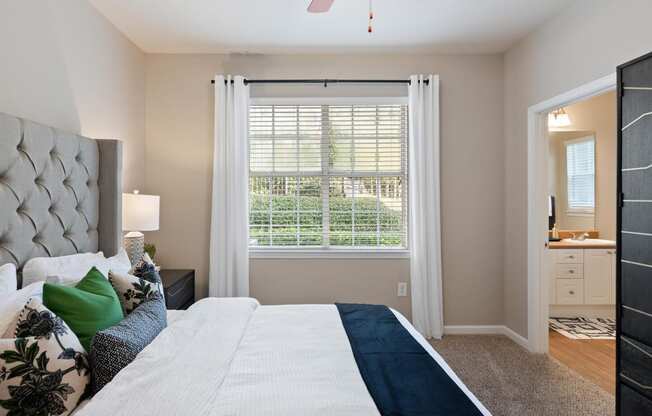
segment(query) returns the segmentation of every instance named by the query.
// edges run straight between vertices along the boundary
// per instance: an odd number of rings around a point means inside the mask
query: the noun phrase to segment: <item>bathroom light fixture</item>
[[[560,108],[549,113],[548,118],[548,125],[549,129],[559,128],[566,127],[571,125],[571,121],[569,115],[565,112],[564,108]]]

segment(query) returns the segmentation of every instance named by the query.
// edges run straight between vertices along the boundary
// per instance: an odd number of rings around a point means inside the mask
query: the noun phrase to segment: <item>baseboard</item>
[[[522,336],[514,331],[510,328],[506,326],[503,326],[503,334],[509,338],[514,342],[519,345],[525,349],[529,351],[531,351],[528,339]]]
[[[528,340],[511,329],[503,325],[448,325],[444,327],[444,334],[455,335],[503,335],[507,337],[518,345],[528,350],[529,350],[529,345]]]

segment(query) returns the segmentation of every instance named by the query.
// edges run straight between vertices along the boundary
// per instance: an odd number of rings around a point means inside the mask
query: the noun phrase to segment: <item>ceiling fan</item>
[[[335,0],[312,0],[307,10],[312,13],[324,13],[329,11],[334,1]]]
[[[325,13],[329,11],[333,4],[335,0],[312,0],[308,7],[308,12],[313,13]],[[368,33],[373,33],[372,22],[374,15],[372,9],[372,0],[369,0],[369,18]]]

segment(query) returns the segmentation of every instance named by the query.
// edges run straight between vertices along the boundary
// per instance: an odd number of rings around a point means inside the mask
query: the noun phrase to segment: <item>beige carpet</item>
[[[615,406],[614,397],[555,360],[543,355],[531,354],[504,336],[458,336],[448,335],[443,340],[431,342],[436,350],[441,354],[456,373],[485,406],[496,416],[522,416],[526,415],[547,416],[592,416],[615,415]]]

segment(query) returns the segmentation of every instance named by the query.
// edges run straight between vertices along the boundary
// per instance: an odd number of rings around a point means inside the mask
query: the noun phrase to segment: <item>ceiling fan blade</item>
[[[334,0],[312,0],[307,10],[312,13],[321,13],[328,12],[333,4]]]

